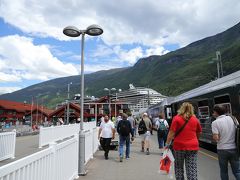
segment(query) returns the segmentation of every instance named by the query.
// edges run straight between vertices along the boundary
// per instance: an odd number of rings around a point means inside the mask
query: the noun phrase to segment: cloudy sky
[[[240,0],[173,0],[169,1],[163,0],[86,0],[0,0],[0,94],[10,92],[44,81],[55,78],[80,74],[80,42],[81,38],[69,38],[62,34],[63,28],[69,25],[74,25],[80,29],[84,29],[92,24],[98,24],[104,29],[104,33],[98,37],[94,37],[86,36],[85,47],[85,72],[87,73],[114,68],[130,66],[134,65],[139,58],[153,55],[161,55],[179,48],[199,39],[216,34],[223,31],[236,24],[240,21]]]

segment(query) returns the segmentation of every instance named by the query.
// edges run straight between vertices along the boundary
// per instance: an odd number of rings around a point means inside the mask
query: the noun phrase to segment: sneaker
[[[127,156],[126,155],[126,159],[129,159],[131,157]]]
[[[141,152],[144,152],[144,148],[143,149],[142,147]]]
[[[123,157],[120,157],[120,162],[123,162]]]
[[[147,150],[146,155],[150,155],[150,152],[148,151]]]

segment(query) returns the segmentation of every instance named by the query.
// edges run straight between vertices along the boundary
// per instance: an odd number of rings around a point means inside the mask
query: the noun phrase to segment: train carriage
[[[184,93],[169,100],[168,101],[167,105],[164,106],[165,115],[167,120],[171,123],[172,117],[177,114],[177,111],[183,102],[189,102],[193,104],[197,118],[199,119],[203,130],[200,141],[207,143],[214,144],[216,143],[212,140],[211,123],[215,120],[212,115],[213,106],[217,104],[224,105],[227,109],[228,113],[236,116],[239,121],[240,117],[240,71],[231,74],[194,89]],[[162,108],[159,107],[160,114]],[[159,104],[159,106],[163,106],[163,104]]]

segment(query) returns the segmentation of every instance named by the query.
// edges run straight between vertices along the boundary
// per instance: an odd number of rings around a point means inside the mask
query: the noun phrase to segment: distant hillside
[[[237,25],[221,33],[192,43],[185,47],[161,56],[152,56],[140,59],[133,67],[108,70],[85,75],[85,86],[86,94],[89,95],[100,96],[106,94],[103,90],[104,87],[112,87],[124,89],[128,89],[128,84],[132,83],[136,86],[148,86],[156,90],[165,95],[176,95],[199,86],[213,80],[217,77],[216,63],[210,63],[215,56],[215,51],[220,50],[222,55],[224,74],[227,75],[240,69],[240,22]],[[53,107],[58,102],[60,102],[67,97],[67,84],[70,82],[74,82],[71,86],[71,96],[80,92],[80,76],[72,76],[70,77],[60,78],[37,84],[9,94],[0,95],[0,99],[4,99],[22,101],[27,100],[29,102],[32,96],[44,99],[44,102]]]

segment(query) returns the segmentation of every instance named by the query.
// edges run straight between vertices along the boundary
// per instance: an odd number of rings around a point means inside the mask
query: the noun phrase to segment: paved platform
[[[150,155],[146,155],[140,151],[140,137],[137,137],[131,146],[131,152],[129,161],[125,159],[122,163],[119,162],[118,151],[110,151],[109,156],[109,160],[105,160],[103,155],[103,151],[97,151],[92,160],[88,162],[87,166],[88,174],[79,178],[81,180],[145,180],[149,180],[170,179],[165,175],[159,173],[160,152],[157,146],[157,142],[156,131],[155,135],[151,136],[151,142]],[[215,153],[207,151],[208,150],[200,149],[198,156],[198,168],[199,172],[198,174],[199,180],[219,180],[220,176],[217,156]],[[16,146],[16,159],[10,159],[0,162],[0,167],[8,163],[42,150],[38,148],[38,135],[29,136],[17,137]],[[230,180],[234,180],[230,167],[229,168]]]
[[[110,151],[109,156],[109,160],[105,160],[103,155],[103,151],[98,151],[93,158],[87,165],[88,174],[85,176],[80,176],[79,180],[137,180],[150,180],[169,179],[168,175],[163,175],[159,173],[160,152],[157,146],[157,138],[154,134],[151,138],[151,142],[150,155],[140,152],[140,137],[136,138],[131,147],[130,159],[124,159],[123,162],[119,162],[118,153],[117,151]],[[216,154],[203,149],[200,149],[198,157],[198,180],[220,180],[219,172],[218,161]],[[231,174],[230,180],[235,180]]]

